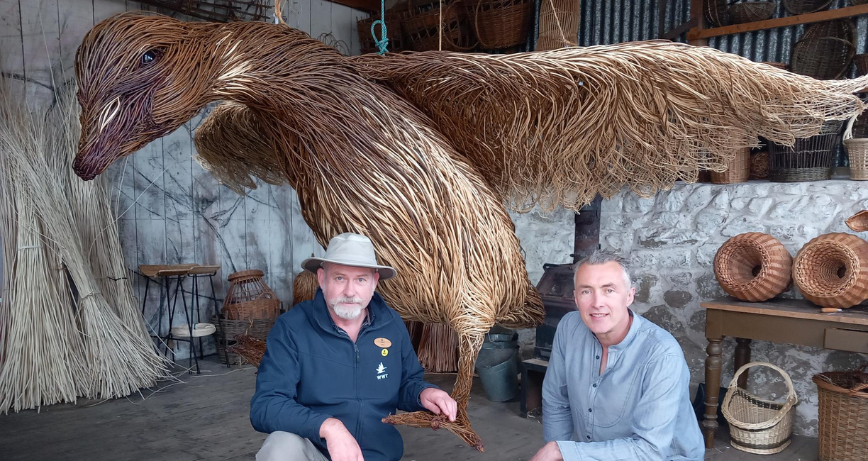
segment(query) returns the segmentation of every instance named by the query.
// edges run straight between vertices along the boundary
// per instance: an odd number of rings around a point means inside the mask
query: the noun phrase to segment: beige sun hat
[[[343,233],[331,239],[325,254],[322,258],[313,257],[305,259],[301,265],[303,269],[316,273],[324,262],[356,267],[375,268],[380,275],[380,280],[388,279],[397,275],[397,271],[389,266],[379,265],[376,259],[374,247],[370,239],[365,236],[353,233]]]

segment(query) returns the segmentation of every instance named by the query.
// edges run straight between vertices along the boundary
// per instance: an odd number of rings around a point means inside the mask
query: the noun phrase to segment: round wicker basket
[[[731,238],[722,245],[714,258],[713,269],[719,284],[727,293],[741,300],[753,302],[765,301],[774,297],[786,290],[790,283],[792,270],[792,257],[783,245],[776,239],[768,234],[754,232],[737,235]]]
[[[532,24],[532,18],[534,11],[534,2],[530,0],[465,0],[466,13],[473,26],[481,47],[487,49],[501,49],[523,44],[527,41],[528,34]]]
[[[228,278],[230,285],[223,303],[222,312],[226,319],[233,320],[246,320],[275,319],[280,313],[280,301],[263,280],[264,273],[260,270],[247,270],[231,274]]]
[[[792,382],[788,374],[778,367],[769,363],[753,362],[740,367],[733,377],[721,407],[722,413],[730,425],[731,445],[738,450],[756,454],[772,454],[782,452],[791,443],[792,424],[795,406],[798,401]],[[764,365],[776,371],[783,377],[788,388],[788,393],[783,403],[764,400],[738,387],[737,383],[739,376],[750,368]]]
[[[751,2],[745,2],[737,3],[729,7],[728,14],[733,24],[738,24],[766,20],[773,16],[777,6],[776,2],[770,1],[755,1]]]
[[[790,14],[795,15],[810,13],[826,9],[832,4],[832,0],[783,0],[783,4],[785,8]]]
[[[861,210],[850,217],[845,221],[846,225],[852,230],[859,232],[868,231],[868,210]]]
[[[806,244],[797,254],[793,264],[793,279],[795,284],[806,299],[822,307],[848,308],[868,299],[868,242],[851,234],[839,233],[832,233],[819,236]]]
[[[843,136],[843,143],[848,154],[850,171],[850,178],[853,180],[868,180],[868,138],[853,138],[853,129],[856,118],[855,116],[848,121],[847,127]]]
[[[815,375],[812,380],[818,387],[819,457],[820,461],[860,461],[865,459],[868,452],[868,433],[864,430],[868,425],[868,373],[856,372],[827,372]]]

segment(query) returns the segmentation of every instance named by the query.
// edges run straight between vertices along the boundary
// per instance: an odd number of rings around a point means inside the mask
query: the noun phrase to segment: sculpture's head
[[[81,137],[73,168],[77,175],[86,180],[92,179],[101,173],[113,162],[140,149],[150,142],[175,130],[195,115],[207,101],[206,97],[213,79],[213,57],[209,55],[209,40],[204,39],[216,25],[186,23],[164,16],[125,12],[97,24],[85,37],[76,55],[76,75],[78,82],[78,100],[81,107]]]

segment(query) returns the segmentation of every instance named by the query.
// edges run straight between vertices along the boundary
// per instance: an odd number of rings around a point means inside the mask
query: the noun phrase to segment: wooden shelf
[[[791,16],[760,21],[706,29],[700,28],[691,29],[687,34],[687,39],[690,41],[702,40],[707,38],[768,29],[818,22],[851,17],[866,14],[868,14],[868,4],[853,6],[813,13]]]

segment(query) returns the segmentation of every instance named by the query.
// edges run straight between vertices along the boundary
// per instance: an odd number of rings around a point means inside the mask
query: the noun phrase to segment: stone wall
[[[715,252],[727,239],[741,233],[755,231],[768,233],[781,241],[793,255],[812,238],[831,232],[851,232],[843,221],[857,211],[868,208],[868,190],[856,181],[835,181],[785,184],[764,182],[752,182],[736,185],[680,184],[649,199],[643,199],[627,191],[623,191],[602,205],[601,243],[604,249],[616,251],[629,258],[637,294],[634,309],[673,334],[683,347],[694,385],[703,381],[706,341],[704,333],[705,312],[699,305],[701,301],[726,296],[714,277],[712,265]],[[752,359],[776,364],[790,374],[799,398],[794,430],[796,434],[817,436],[817,390],[810,378],[817,372],[854,369],[867,360],[863,355],[805,347],[754,341],[752,347]],[[758,395],[783,396],[786,388],[774,371],[751,373],[751,382]],[[734,340],[728,337],[724,342],[724,364],[721,382],[725,388],[732,378]],[[801,297],[793,288],[782,297]]]

